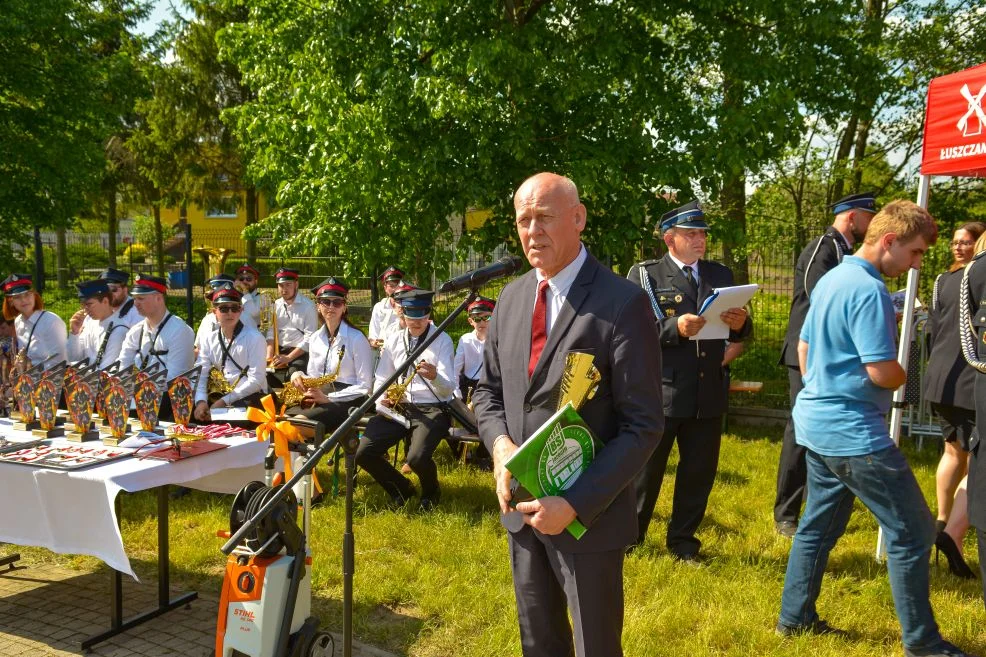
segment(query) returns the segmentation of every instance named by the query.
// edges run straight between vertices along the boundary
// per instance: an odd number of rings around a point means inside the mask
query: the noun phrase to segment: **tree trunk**
[[[154,226],[154,240],[155,262],[158,276],[165,277],[163,239],[163,232],[162,228],[160,206],[156,204],[153,206]]]
[[[62,227],[57,229],[56,234],[56,255],[57,283],[59,289],[68,289],[69,269],[67,253],[66,228]]]
[[[112,268],[117,268],[117,234],[118,228],[117,205],[117,194],[115,184],[109,191],[107,196],[108,206],[107,228],[108,238],[108,266]]]
[[[844,196],[845,180],[849,157],[851,152],[856,133],[856,129],[858,121],[858,113],[854,110],[842,135],[836,155],[834,170],[835,180],[834,178],[830,199],[829,197],[828,202],[830,205]]]
[[[741,172],[727,175],[721,192],[721,200],[723,209],[730,226],[730,232],[734,235],[745,235],[746,231],[745,196],[745,175]],[[735,252],[734,247],[739,245],[730,240],[726,240],[723,245],[723,262],[732,270],[736,285],[748,284],[749,279],[748,260]]]
[[[258,219],[258,197],[256,187],[251,185],[246,188],[246,225],[249,226],[256,223]],[[246,256],[248,263],[254,266],[257,257],[256,240],[249,238],[246,242],[247,251]]]

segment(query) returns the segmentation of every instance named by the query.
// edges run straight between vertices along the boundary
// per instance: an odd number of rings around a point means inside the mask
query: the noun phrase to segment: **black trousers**
[[[530,527],[526,526],[516,533],[508,535],[523,657],[622,657],[621,638],[624,612],[623,579],[624,550],[598,552],[572,553],[558,551],[548,540],[542,540]]]
[[[722,417],[710,418],[687,418],[665,417],[665,429],[660,443],[636,478],[638,527],[638,545],[643,543],[661,488],[670,453],[677,439],[679,460],[676,472],[672,511],[667,530],[666,544],[669,551],[679,556],[690,556],[698,553],[701,545],[695,534],[704,516],[717,471],[721,441]]]
[[[291,377],[294,373],[299,371],[303,373],[307,372],[307,367],[309,360],[309,352],[304,352],[301,356],[290,362],[287,368],[278,369],[267,373],[268,385],[272,388],[279,388],[289,381]],[[286,355],[295,349],[295,347],[279,347],[279,355]]]
[[[326,438],[348,418],[351,409],[357,408],[366,400],[366,396],[362,395],[354,399],[341,402],[330,401],[325,404],[316,405],[309,408],[292,407],[286,411],[288,415],[301,415],[309,419],[321,422],[324,427]]]
[[[774,509],[774,522],[787,521],[797,523],[806,491],[807,478],[806,461],[806,449],[795,442],[795,433],[793,417],[789,417],[786,423],[778,468]],[[803,388],[801,372],[798,368],[788,367],[790,398],[792,412],[797,396]]]
[[[410,443],[407,455],[407,463],[418,477],[421,484],[421,495],[423,499],[434,499],[439,491],[437,467],[432,457],[434,451],[442,439],[448,434],[450,423],[447,413],[438,405],[417,405],[409,404],[405,406],[411,425],[409,429],[381,415],[371,417],[356,453],[356,463],[373,477],[391,497],[401,496],[406,499],[413,495],[413,486],[411,481],[392,466],[387,456],[388,450],[410,435]]]

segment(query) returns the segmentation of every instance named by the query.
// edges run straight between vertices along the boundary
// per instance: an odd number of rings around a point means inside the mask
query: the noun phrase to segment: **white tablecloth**
[[[97,557],[113,568],[136,578],[125,551],[115,511],[115,499],[119,491],[135,492],[169,484],[179,484],[196,489],[225,493],[234,493],[251,480],[263,480],[263,460],[268,445],[253,438],[228,438],[221,441],[230,444],[228,448],[172,463],[158,460],[128,458],[77,471],[64,471],[0,462],[0,541],[21,545],[41,546],[60,553],[85,554]],[[28,435],[13,431],[9,420],[0,419],[0,434],[12,440],[26,440]]]

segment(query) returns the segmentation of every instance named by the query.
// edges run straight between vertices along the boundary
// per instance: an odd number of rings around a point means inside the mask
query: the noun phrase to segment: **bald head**
[[[544,172],[535,175],[524,181],[515,194],[514,201],[519,239],[529,262],[546,277],[554,276],[577,257],[580,249],[580,235],[585,226],[586,209],[580,202],[576,185],[569,179],[553,173]]]

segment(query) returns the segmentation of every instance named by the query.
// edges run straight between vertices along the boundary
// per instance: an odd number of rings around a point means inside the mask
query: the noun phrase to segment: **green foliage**
[[[129,109],[133,53],[125,48],[108,46],[128,39],[127,29],[147,8],[132,1],[98,2],[90,0],[9,0],[0,13],[0,155],[0,229],[64,225],[86,204],[86,194],[96,189],[104,167],[103,144],[121,115]]]
[[[135,242],[147,245],[156,243],[155,224],[153,216],[146,214],[137,215],[133,220],[133,234]],[[166,241],[177,234],[177,226],[173,225],[162,225],[162,240]]]

